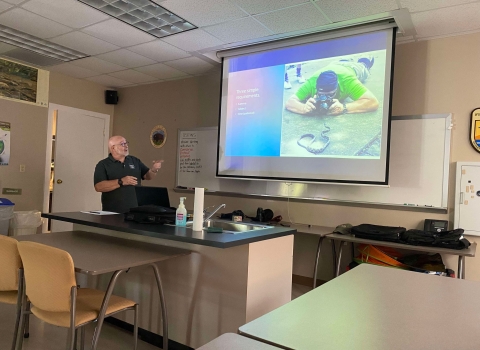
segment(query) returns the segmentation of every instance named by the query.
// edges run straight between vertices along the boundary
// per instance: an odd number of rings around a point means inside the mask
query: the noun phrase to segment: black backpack
[[[463,237],[464,229],[457,229],[449,231],[435,232],[431,232],[419,230],[412,230],[405,231],[402,235],[402,239],[405,243],[413,245],[432,246],[445,248],[452,249],[464,249],[470,247],[470,242]]]
[[[401,235],[406,232],[406,228],[402,227],[393,227],[377,225],[365,224],[354,226],[351,229],[352,234],[359,238],[375,240],[384,241],[397,242],[402,243]]]

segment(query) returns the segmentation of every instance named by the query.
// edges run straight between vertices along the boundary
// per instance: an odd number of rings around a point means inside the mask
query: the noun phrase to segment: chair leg
[[[134,338],[134,350],[137,350],[138,342],[138,304],[135,304],[134,309],[134,330],[133,334]]]
[[[25,318],[24,332],[23,337],[25,338],[29,338],[29,328],[30,310],[31,304],[28,300],[26,310],[27,314],[24,316]]]
[[[87,326],[83,326],[82,328],[81,326],[81,333],[80,338],[81,336],[80,343],[80,350],[84,350],[85,346],[85,327]]]
[[[23,346],[23,341],[24,337],[23,336],[24,332],[25,320],[25,315],[29,315],[26,312],[27,304],[27,300],[25,287],[25,283],[24,279],[23,279],[21,291],[21,306],[20,323],[17,331],[15,349],[17,350],[21,350]]]
[[[12,342],[12,345],[11,350],[15,350],[15,348],[17,337],[18,329],[19,331],[20,320],[22,312],[22,301],[23,279],[23,269],[19,269],[18,276],[18,286],[16,316],[14,335]]]
[[[77,336],[75,324],[76,312],[76,307],[77,287],[72,285],[71,290],[70,321],[70,325],[68,333],[66,350],[73,350],[75,349],[76,341],[76,334]]]

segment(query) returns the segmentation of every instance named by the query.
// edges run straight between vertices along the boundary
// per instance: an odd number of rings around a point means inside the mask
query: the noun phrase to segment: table
[[[340,272],[341,261],[344,242],[363,244],[368,244],[378,246],[382,246],[428,253],[436,253],[443,254],[458,255],[458,274],[457,278],[465,279],[465,257],[474,257],[476,250],[476,242],[472,243],[469,248],[460,250],[426,246],[420,246],[410,245],[402,243],[398,243],[374,240],[364,239],[353,236],[333,233],[326,236],[328,239],[340,241],[340,245],[336,267],[336,272],[335,276],[338,276]]]
[[[335,228],[331,227],[320,226],[308,225],[292,224],[289,228],[296,229],[298,233],[302,233],[316,235],[320,237],[318,243],[315,257],[313,279],[313,289],[317,288],[316,287],[319,258],[320,258],[322,244],[326,236],[332,233]],[[335,277],[336,269],[336,250],[335,245],[332,240],[331,249],[332,247],[333,268],[333,272]]]
[[[237,334],[231,333],[226,333],[206,344],[196,350],[245,350],[274,350],[279,348],[260,342],[254,340]]]
[[[239,328],[239,334],[285,349],[307,350],[322,349],[350,350],[355,349],[384,350],[447,349],[480,349],[480,343],[480,282],[443,277],[372,265],[363,264],[285,305]]]
[[[29,241],[36,242],[67,251],[72,257],[76,272],[91,275],[98,275],[113,272],[100,311],[92,343],[92,350],[97,348],[98,341],[109,299],[119,275],[130,268],[148,265],[153,267],[159,293],[162,312],[163,330],[163,349],[168,349],[168,321],[166,305],[159,271],[155,263],[169,259],[190,254],[190,251],[182,249],[150,244],[124,239],[107,236],[90,232],[78,231],[70,231],[44,234],[38,234],[15,237],[19,241]]]

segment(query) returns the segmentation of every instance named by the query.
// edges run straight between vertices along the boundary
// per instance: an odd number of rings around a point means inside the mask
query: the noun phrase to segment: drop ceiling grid
[[[268,36],[275,33],[261,23],[250,17],[223,23],[207,27],[204,30],[208,32],[226,43],[238,42]]]
[[[318,8],[311,3],[306,3],[308,4],[301,5],[254,16],[255,19],[262,23],[268,28],[277,34],[292,32],[305,29],[322,26],[331,23],[322,13]]]
[[[89,69],[98,73],[98,75],[103,74],[111,73],[117,71],[126,70],[127,67],[122,66],[109,62],[103,60],[97,57],[89,57],[81,59],[70,62],[74,65],[84,68]]]
[[[95,71],[74,65],[70,63],[62,63],[62,64],[51,66],[51,70],[64,74],[77,78],[87,78],[99,75],[99,73]]]
[[[149,65],[156,63],[156,61],[133,52],[126,49],[119,49],[121,50],[114,51],[96,56],[97,58],[114,63],[115,64],[129,68],[134,68]]]
[[[107,75],[98,75],[100,76],[90,77],[92,78],[87,78],[87,80],[97,83],[101,85],[112,87],[119,87],[131,85],[131,83],[127,81],[120,79]]]
[[[247,0],[231,0],[235,3],[241,8],[251,15],[259,14],[263,13],[270,12],[286,8],[297,5],[304,4],[310,2],[310,0],[281,0],[269,1]]]
[[[394,0],[357,0],[353,1],[349,0],[316,0],[315,3],[331,21],[338,22],[372,15],[398,9],[398,3]]]
[[[116,78],[131,82],[131,83],[138,84],[156,81],[159,79],[148,75],[134,70],[125,70],[123,71],[116,72],[112,73],[109,73],[108,75]]]
[[[471,3],[479,0],[419,0],[399,0],[402,7],[409,9],[410,13],[432,10],[440,8],[449,7],[455,6],[463,4]]]
[[[480,23],[477,18],[480,18],[480,2],[472,3],[422,12],[412,13],[412,20],[416,29],[418,38],[438,36],[480,30]]]
[[[169,79],[173,79],[190,76],[189,74],[166,65],[162,63],[158,63],[153,65],[135,68],[135,70],[155,77],[159,79],[163,79],[165,80]]]
[[[167,43],[161,40],[156,40],[151,42],[130,47],[128,47],[128,50],[149,58],[159,62],[167,61],[182,58],[188,57],[191,55],[185,51]]]
[[[71,28],[58,23],[20,8],[14,8],[0,14],[0,24],[4,25],[9,27],[43,39],[51,38],[57,36],[70,32]]]
[[[119,47],[110,43],[87,34],[79,31],[75,31],[53,38],[49,40],[53,42],[73,49],[90,55],[95,55],[100,54],[119,49]]]
[[[31,0],[21,5],[21,8],[56,22],[75,29],[81,28],[109,19],[109,16],[86,5],[76,0]]]
[[[240,8],[227,0],[203,0],[199,1],[183,0],[167,0],[158,3],[162,6],[199,27],[201,27],[237,19],[248,16],[248,14]]]
[[[3,12],[12,7],[12,5],[7,3],[3,1],[0,1],[0,12]]]

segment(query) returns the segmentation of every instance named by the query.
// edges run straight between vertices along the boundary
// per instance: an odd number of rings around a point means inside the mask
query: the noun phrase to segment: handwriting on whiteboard
[[[197,157],[196,150],[198,143],[197,132],[182,132],[180,136],[179,162],[179,169],[180,173],[200,173],[202,169],[202,159],[199,157]]]

